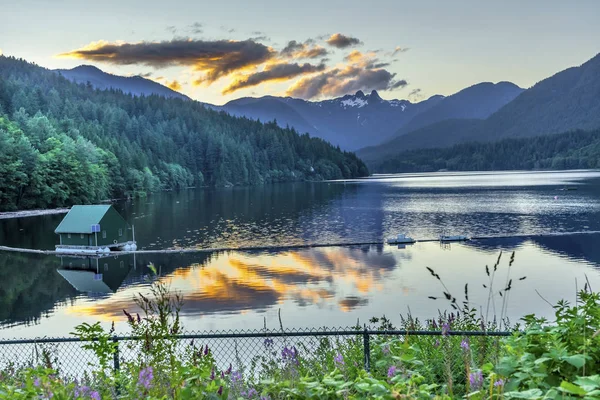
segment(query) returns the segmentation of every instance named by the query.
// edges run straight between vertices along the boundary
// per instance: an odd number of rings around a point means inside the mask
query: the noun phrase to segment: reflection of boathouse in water
[[[60,275],[72,285],[77,291],[89,293],[106,294],[115,293],[125,280],[134,266],[136,260],[130,256],[116,256],[113,255],[104,257],[75,257],[61,256],[61,267],[57,271]]]

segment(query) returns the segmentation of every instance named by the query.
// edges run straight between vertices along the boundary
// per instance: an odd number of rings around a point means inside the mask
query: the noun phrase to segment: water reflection
[[[471,307],[485,310],[488,293],[483,287],[490,280],[485,274],[485,265],[493,264],[502,250],[505,254],[498,269],[499,285],[509,278],[516,279],[506,314],[514,320],[526,313],[537,313],[552,318],[553,310],[535,294],[534,288],[551,301],[574,297],[576,279],[582,287],[587,275],[593,287],[600,287],[599,256],[596,244],[600,239],[600,235],[575,235],[562,237],[538,237],[480,240],[443,247],[438,243],[420,243],[401,249],[391,246],[338,247],[279,252],[226,252],[209,254],[145,256],[134,259],[132,255],[94,259],[73,259],[53,257],[22,259],[24,265],[41,265],[30,272],[51,271],[42,277],[56,285],[56,293],[51,299],[37,305],[35,310],[24,308],[21,299],[27,294],[40,298],[29,288],[13,298],[6,294],[19,292],[19,279],[6,280],[12,287],[3,286],[2,299],[12,318],[2,317],[6,328],[0,336],[36,336],[43,329],[58,335],[66,335],[76,323],[102,321],[108,324],[116,320],[118,329],[125,328],[123,310],[137,311],[133,298],[138,293],[148,294],[149,263],[155,264],[159,272],[159,279],[169,284],[171,289],[183,293],[184,303],[181,313],[185,329],[211,329],[260,328],[265,317],[271,325],[277,325],[277,314],[280,309],[287,327],[328,326],[345,326],[384,314],[395,320],[410,310],[416,317],[430,317],[448,306],[443,300],[433,301],[427,297],[440,295],[442,287],[424,267],[433,267],[449,290],[461,300],[465,282],[469,283]],[[511,270],[508,269],[508,252],[516,251],[516,260]],[[14,271],[6,275],[24,277],[32,273]],[[19,322],[35,322],[33,326],[14,326]],[[47,285],[38,285],[37,290],[45,289]],[[526,281],[517,280],[526,275]]]

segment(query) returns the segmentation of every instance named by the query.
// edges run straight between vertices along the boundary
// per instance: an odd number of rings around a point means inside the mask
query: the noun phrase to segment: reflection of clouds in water
[[[290,300],[300,307],[313,305],[334,304],[342,311],[348,311],[368,304],[368,296],[383,289],[383,280],[392,273],[397,265],[395,256],[379,247],[325,248],[269,254],[265,253],[255,254],[232,252],[217,255],[203,264],[179,269],[170,274],[160,278],[169,284],[172,290],[183,293],[184,303],[181,312],[185,315],[198,315],[220,313],[237,313],[247,310],[264,310]],[[68,312],[77,315],[91,315],[107,320],[122,316],[122,309],[138,312],[131,298],[138,291],[146,292],[148,288],[130,287],[109,298],[96,302],[89,302],[71,307]]]

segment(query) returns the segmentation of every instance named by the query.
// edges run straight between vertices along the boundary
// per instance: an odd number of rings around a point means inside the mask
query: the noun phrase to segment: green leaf
[[[577,395],[582,396],[586,394],[586,390],[572,383],[565,381],[563,381],[560,386],[561,390],[568,393]]]
[[[562,360],[576,367],[577,368],[582,368],[585,364],[586,360],[585,356],[578,354],[576,355],[569,356],[565,357],[562,357]]]
[[[504,395],[508,398],[529,399],[536,399],[540,398],[544,395],[543,394],[542,390],[538,389],[529,389],[531,390],[516,392],[508,392]]]

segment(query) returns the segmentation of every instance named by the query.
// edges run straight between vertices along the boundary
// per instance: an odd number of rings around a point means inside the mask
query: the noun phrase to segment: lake
[[[265,251],[232,251],[190,254],[125,255],[93,259],[0,253],[0,337],[65,336],[80,322],[115,322],[118,330],[125,328],[123,309],[135,311],[134,294],[148,291],[149,263],[156,265],[162,279],[184,295],[182,318],[186,330],[261,329],[265,323],[273,329],[279,326],[278,311],[285,327],[346,327],[385,314],[395,323],[410,310],[413,315],[426,319],[449,307],[446,301],[429,299],[443,294],[441,285],[425,268],[432,267],[459,301],[468,282],[470,304],[488,315],[509,316],[513,321],[530,312],[550,317],[554,314],[548,303],[564,298],[574,302],[576,290],[588,281],[595,290],[600,284],[600,171],[560,171],[556,172],[448,173],[385,175],[343,182],[278,184],[244,188],[204,189],[163,193],[114,205],[134,225],[139,249],[201,247],[279,246],[307,244],[378,242],[402,232],[418,239],[433,239],[443,232],[490,238],[443,246],[436,242],[423,242],[401,248],[385,245],[343,246]],[[63,215],[0,220],[0,244],[18,247],[53,249],[58,240],[53,232]],[[512,278],[513,286],[507,301],[497,295],[488,307],[485,266],[492,265],[503,251],[494,286],[498,291]],[[515,262],[509,270],[508,258],[515,251]]]

